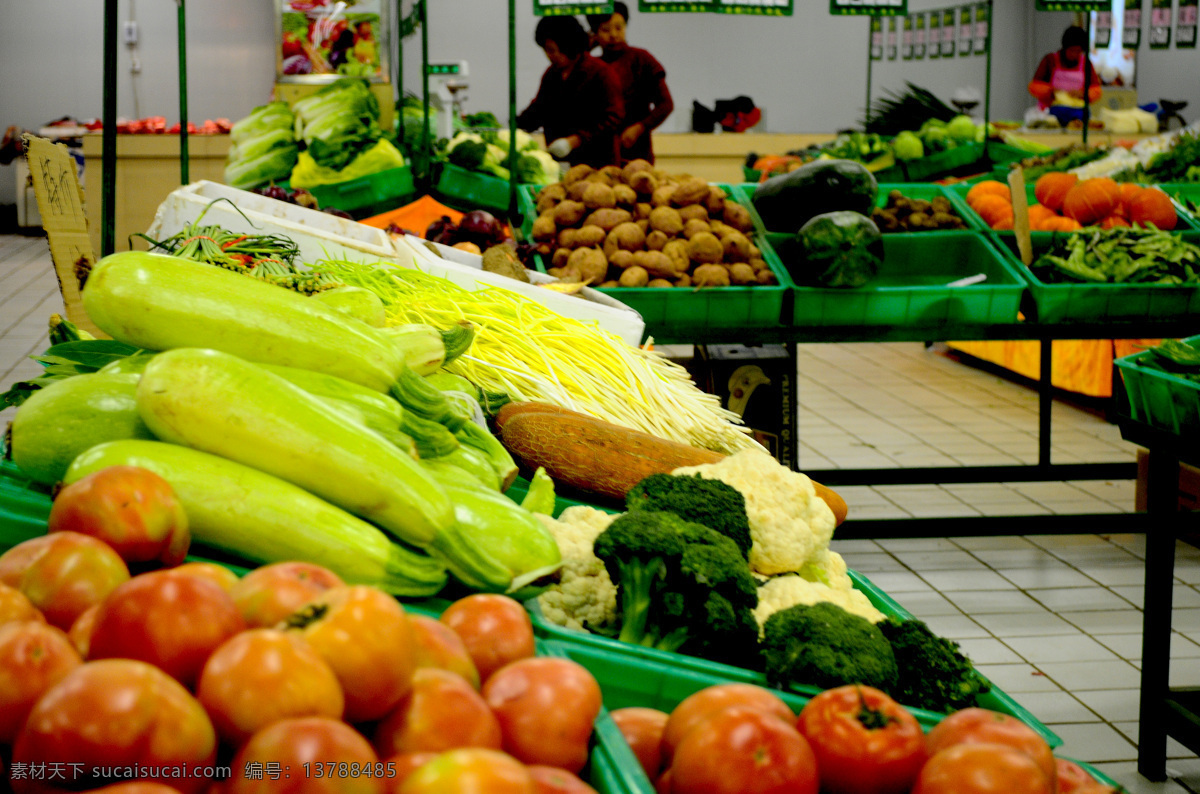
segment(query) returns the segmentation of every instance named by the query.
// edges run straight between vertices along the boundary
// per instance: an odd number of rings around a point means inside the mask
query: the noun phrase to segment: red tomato
[[[1096,782],[1080,765],[1067,759],[1055,757],[1056,771],[1057,794],[1071,794],[1081,788]]]
[[[249,572],[236,583],[231,592],[235,602],[248,627],[273,627],[325,591],[345,584],[336,574],[321,566],[308,562],[290,561],[265,565]]]
[[[256,731],[279,719],[296,717],[319,716],[340,719],[344,709],[344,697],[338,680],[324,659],[296,634],[272,629],[253,629],[236,634],[217,648],[207,660],[198,681],[197,698],[209,714],[220,737],[234,746],[239,746]]]
[[[792,726],[772,714],[750,707],[732,707],[714,714],[694,727],[676,747],[672,764],[670,785],[672,794],[818,794],[817,762],[807,740]]]
[[[438,620],[426,616],[413,614],[409,617],[413,628],[417,668],[428,667],[440,668],[457,673],[470,683],[474,689],[478,690],[481,684],[479,674],[463,641],[455,631]]]
[[[582,780],[578,776],[559,768],[541,765],[528,765],[526,768],[533,780],[537,794],[597,794],[596,790]]]
[[[232,764],[232,776],[227,785],[227,794],[379,794],[384,789],[385,769],[364,737],[344,722],[323,717],[277,720],[257,732],[238,750]],[[259,769],[264,770],[261,779],[254,779]]]
[[[42,694],[83,662],[64,632],[52,626],[34,621],[10,623],[0,626],[0,745],[11,745],[31,709]]]
[[[79,765],[82,775],[98,769],[95,787],[112,781],[114,768],[143,767],[169,767],[173,772],[187,769],[189,777],[171,777],[170,784],[186,794],[198,792],[210,782],[202,774],[195,775],[196,768],[213,764],[218,743],[213,726],[200,704],[174,679],[153,666],[136,660],[114,659],[82,664],[44,693],[33,708],[13,747],[13,761],[29,764],[64,764],[69,771]],[[52,791],[55,780],[12,780],[16,794]],[[83,779],[73,781],[77,789]]]
[[[219,586],[224,592],[230,593],[233,587],[239,580],[237,574],[225,567],[214,563],[198,561],[185,563],[169,570],[173,573],[197,576],[208,580]]]
[[[462,677],[452,672],[435,668],[418,668],[413,676],[411,690],[378,726],[374,734],[374,747],[382,757],[404,752],[430,751],[439,752],[457,748],[476,747],[500,749],[502,741],[500,724],[481,695]]]
[[[159,560],[165,566],[176,566],[184,560],[191,540],[186,514],[169,483],[156,473],[136,466],[113,466],[95,472],[63,488],[55,497],[48,519],[48,532],[71,531],[92,536],[109,544],[127,563]]]
[[[95,623],[101,604],[97,603],[85,610],[72,624],[67,633],[69,639],[81,658],[85,659],[89,657],[91,638],[95,628]]]
[[[1025,753],[1008,745],[989,743],[964,743],[951,746],[934,754],[923,766],[911,794],[1040,794],[1054,794],[1054,786],[1034,759]]]
[[[487,679],[483,687],[483,697],[499,719],[505,751],[524,763],[556,766],[577,774],[585,765],[594,721],[601,708],[601,692],[595,677],[583,666],[566,658],[542,657],[517,660],[503,667]]]
[[[89,794],[179,794],[179,790],[163,784],[152,782],[127,782],[114,784],[92,790]]]
[[[802,710],[797,721],[798,730],[808,741],[817,759],[822,790],[828,794],[907,794],[926,759],[923,731],[916,718],[885,693],[869,686],[848,685],[827,690],[815,696]]]
[[[656,779],[654,783],[656,794],[671,794],[672,790],[671,785],[671,772],[668,768]]]
[[[398,794],[403,783],[416,771],[427,763],[441,754],[436,752],[415,752],[411,753],[402,753],[391,756],[384,760],[385,774],[385,794]]]
[[[510,662],[534,656],[535,652],[532,625],[528,614],[519,602],[506,596],[490,594],[475,594],[458,600],[449,606],[440,617],[441,622],[453,629],[463,641],[483,682],[494,672]]]
[[[977,742],[1005,744],[1026,753],[1037,763],[1050,782],[1053,789],[1056,784],[1056,763],[1052,752],[1045,740],[1026,724],[1012,716],[980,708],[966,708],[950,714],[930,730],[926,737],[927,752],[931,756],[943,749],[956,744]]]
[[[661,750],[662,738],[669,715],[656,709],[640,707],[628,707],[611,711],[610,716],[629,745],[649,779],[653,781],[657,778],[662,768],[662,757]]]
[[[751,684],[733,683],[710,686],[687,697],[672,710],[663,733],[662,755],[664,765],[670,766],[675,748],[686,734],[697,724],[705,720],[712,714],[734,706],[755,708],[778,717],[790,726],[794,726],[795,714],[779,697],[765,688]]]
[[[344,718],[352,723],[379,719],[388,714],[410,690],[415,661],[411,627],[406,613],[395,599],[375,588],[366,586],[339,586],[327,590],[287,619],[288,629],[298,632],[330,665],[342,686],[346,704]]]
[[[5,584],[0,584],[0,626],[9,622],[26,621],[45,622],[44,616],[20,590]]]
[[[100,607],[90,642],[89,659],[118,658],[138,659],[157,666],[189,688],[193,688],[208,657],[225,640],[245,628],[229,595],[213,582],[197,576],[180,575],[170,571],[158,571],[137,576],[116,589]]]
[[[409,776],[400,789],[400,794],[536,794],[535,782],[525,766],[515,759],[499,751],[483,748],[463,748],[445,752],[422,766]]]
[[[114,550],[105,543],[89,536],[72,532],[59,532],[24,541],[0,556],[0,582],[20,590],[43,614],[49,623],[65,631],[69,629],[74,620],[89,607],[103,600],[119,585],[129,580],[129,572],[124,562]]]

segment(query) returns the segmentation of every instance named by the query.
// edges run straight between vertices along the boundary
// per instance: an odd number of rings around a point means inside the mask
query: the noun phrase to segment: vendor
[[[605,62],[589,54],[589,37],[578,20],[571,16],[544,16],[535,29],[535,40],[543,49],[551,64],[542,77],[538,92],[528,107],[517,116],[517,127],[530,132],[542,128],[551,154],[574,165],[587,164],[596,168],[619,164],[617,133],[624,114],[620,85],[615,73]]]
[[[592,32],[592,42],[601,48],[601,58],[615,71],[621,86],[625,109],[625,116],[619,135],[621,164],[640,158],[654,162],[651,134],[673,111],[674,104],[665,80],[665,69],[647,50],[629,46],[625,40],[629,13],[625,2],[615,2],[612,15],[589,15],[587,19]]]
[[[1042,58],[1028,87],[1029,92],[1036,98],[1040,109],[1044,110],[1053,105],[1067,104],[1064,100],[1073,100],[1069,104],[1083,107],[1085,83],[1087,87],[1087,100],[1089,104],[1098,101],[1101,95],[1101,84],[1087,54],[1088,36],[1083,28],[1073,26],[1066,29],[1061,37],[1061,50],[1047,54]]]

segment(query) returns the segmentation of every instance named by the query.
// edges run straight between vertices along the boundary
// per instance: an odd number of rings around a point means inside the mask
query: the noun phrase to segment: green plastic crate
[[[1104,322],[1110,320],[1159,320],[1200,318],[1200,284],[1184,285],[1152,284],[1046,284],[1021,263],[1014,234],[995,234],[993,238],[1002,252],[1029,286],[1030,299],[1021,309],[1028,319],[1043,323],[1080,322]],[[1033,261],[1050,245],[1056,233],[1045,233],[1032,237]],[[1176,233],[1189,242],[1200,245],[1200,233],[1182,232]]]
[[[510,183],[497,177],[464,169],[446,162],[442,167],[434,192],[449,205],[457,209],[484,209],[496,212],[507,212],[509,205],[509,193]]]
[[[321,208],[334,207],[361,218],[390,210],[405,203],[416,193],[410,167],[406,165],[347,181],[317,186],[309,189]]]
[[[1200,440],[1200,384],[1166,372],[1140,365],[1154,354],[1144,351],[1117,359],[1115,363],[1121,375],[1128,400],[1131,417],[1135,420],[1186,439]],[[1200,347],[1200,335],[1183,341]]]
[[[944,186],[931,183],[886,183],[880,182],[875,206],[881,208],[885,206],[891,191],[897,190],[906,198],[918,200],[931,201],[935,198],[945,198],[950,202],[953,212],[962,218],[968,229],[976,229],[980,231],[987,231],[986,226],[976,214],[973,219],[965,213],[956,196]],[[883,232],[887,234],[915,234],[941,230],[930,230]]]
[[[798,326],[850,326],[929,327],[947,323],[1008,324],[1016,321],[1026,286],[1014,262],[1000,253],[983,234],[970,231],[934,231],[917,233],[895,233],[883,236],[884,258],[877,278],[862,288],[829,288],[794,286],[792,324]],[[769,252],[789,270],[796,255],[794,238],[790,235],[768,234],[766,239]],[[988,277],[983,283],[952,287],[948,283],[982,273]]]
[[[1175,201],[1178,214],[1186,219],[1195,228],[1200,229],[1200,183],[1173,183],[1157,185]]]

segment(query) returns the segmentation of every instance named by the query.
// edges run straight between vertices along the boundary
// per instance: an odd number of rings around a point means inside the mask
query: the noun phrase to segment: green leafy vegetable
[[[828,287],[861,287],[871,280],[878,271],[883,255],[880,230],[870,218],[854,211],[838,211],[817,215],[804,224],[796,235],[798,246],[799,260],[791,270],[800,283]]]
[[[1200,283],[1200,247],[1168,232],[1155,229],[1118,228],[1077,233],[1064,237],[1056,237],[1050,248],[1031,265],[1032,272],[1042,281],[1048,283],[1076,282],[1185,284]]]

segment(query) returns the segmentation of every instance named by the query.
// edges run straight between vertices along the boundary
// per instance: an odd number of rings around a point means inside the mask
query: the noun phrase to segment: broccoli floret
[[[618,602],[622,615],[620,640],[666,650],[677,650],[720,661],[739,662],[752,656],[758,633],[752,611],[757,604],[757,587],[747,563],[731,540],[702,525],[689,522],[672,513],[646,510],[627,513],[617,518],[595,540],[594,553],[605,565],[618,590]]]
[[[748,555],[752,543],[744,496],[741,492],[721,480],[694,475],[653,474],[640,481],[626,496],[627,510],[656,510],[674,513],[687,521],[702,524],[733,540],[744,557]]]
[[[892,647],[899,669],[898,683],[892,693],[899,701],[912,706],[943,713],[977,705],[977,696],[988,691],[990,687],[977,672],[972,663],[961,651],[958,643],[934,634],[924,622],[913,619],[901,622],[891,618],[876,624]]]
[[[886,692],[894,689],[898,677],[897,660],[888,641],[880,630],[869,621],[829,602],[820,602],[811,606],[799,605],[775,612],[766,621],[763,627],[762,649],[767,680],[774,685],[805,684],[827,688],[856,683],[875,687]]]
[[[468,170],[479,170],[488,154],[488,145],[481,140],[465,139],[450,142],[451,146],[447,150],[447,156],[450,163]]]
[[[472,114],[470,114],[464,117],[464,122],[468,127],[485,128],[497,128],[501,126],[497,117],[491,112],[486,111]]]

